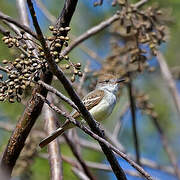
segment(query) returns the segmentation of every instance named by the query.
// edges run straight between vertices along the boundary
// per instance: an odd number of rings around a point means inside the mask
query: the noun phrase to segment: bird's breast
[[[113,93],[107,92],[105,92],[105,95],[98,105],[97,105],[90,110],[90,112],[96,121],[100,121],[106,119],[112,112],[116,103],[116,97]]]

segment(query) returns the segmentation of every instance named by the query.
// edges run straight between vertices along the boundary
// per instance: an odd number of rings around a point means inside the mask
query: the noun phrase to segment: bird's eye
[[[105,83],[108,83],[110,81],[108,80],[104,80]]]

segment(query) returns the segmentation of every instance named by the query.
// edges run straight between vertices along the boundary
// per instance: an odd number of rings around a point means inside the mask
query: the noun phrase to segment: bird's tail
[[[42,148],[48,144],[52,141],[57,137],[63,134],[66,130],[71,128],[70,124],[69,123],[65,123],[64,126],[61,127],[56,130],[50,135],[46,138],[41,141],[39,145],[41,148]]]

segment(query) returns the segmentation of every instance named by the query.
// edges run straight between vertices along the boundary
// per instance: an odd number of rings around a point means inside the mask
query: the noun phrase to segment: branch
[[[113,136],[116,140],[118,137],[118,135],[120,131],[121,127],[121,122],[122,118],[129,108],[129,103],[125,103],[127,104],[123,105],[123,108],[120,113],[119,116],[118,120],[114,128],[113,132]]]
[[[154,124],[160,135],[161,140],[165,150],[171,163],[174,168],[175,173],[177,176],[179,180],[180,178],[180,171],[178,167],[177,160],[175,159],[177,159],[173,151],[169,145],[168,144],[168,140],[165,135],[165,134],[158,121],[156,118],[152,118]]]
[[[48,145],[49,160],[51,173],[51,180],[63,180],[62,161],[60,153],[59,143],[57,139]],[[56,128],[55,112],[50,109],[46,104],[44,104],[43,111],[45,122],[45,128],[47,132],[47,135],[50,135]],[[49,93],[48,97],[50,100],[51,102],[52,100],[51,96]]]
[[[78,151],[76,146],[75,143],[76,142],[72,142],[74,141],[70,139],[68,135],[64,133],[63,135],[67,143],[71,149],[71,150],[76,158],[80,164],[85,173],[90,180],[95,180],[95,178],[90,171],[85,162],[82,158]],[[54,117],[53,117],[56,122],[57,126],[60,127],[60,125],[59,121],[56,117],[54,113],[53,114]],[[67,110],[66,113],[68,113]],[[52,130],[51,133],[53,132]],[[56,140],[57,142],[57,139]]]
[[[139,8],[143,6],[143,5],[149,1],[150,0],[141,0],[132,6],[136,7],[134,8]]]
[[[11,136],[9,140],[1,161],[1,169],[3,169],[10,177],[13,168],[19,155],[21,151],[24,146],[25,141],[31,129],[35,122],[35,121],[41,112],[42,107],[43,105],[43,101],[37,98],[35,94],[38,92],[44,96],[46,97],[47,93],[46,89],[42,88],[42,86],[36,86],[32,93],[32,96],[28,102],[27,105],[26,109],[25,109],[23,114],[19,120],[14,131]],[[49,73],[45,75],[46,79],[42,79],[47,82],[45,83],[50,83],[49,78],[52,76]]]
[[[134,97],[133,92],[132,82],[130,72],[129,74],[130,82],[128,84],[128,88],[129,96],[130,106],[132,118],[132,123],[133,133],[134,145],[136,153],[136,161],[140,166],[140,155],[139,144],[137,130],[136,122],[137,124],[136,117],[136,105]]]
[[[68,136],[69,135],[64,134],[64,137],[66,141],[70,147],[74,155],[77,159],[81,165],[86,175],[90,180],[94,180],[96,179],[92,174],[87,166],[85,162],[80,155],[77,150],[74,143],[73,142]]]
[[[89,168],[95,169],[98,170],[107,171],[111,171],[112,173],[112,170],[111,166],[106,164],[95,162],[89,161],[85,161]],[[66,156],[62,155],[62,160],[68,163],[74,167],[78,167],[78,162],[71,158]],[[132,176],[139,177],[140,177],[139,174],[140,173],[135,172],[137,171],[131,170],[125,170],[126,173]],[[48,158],[48,154],[43,153],[42,155],[42,153],[38,155],[40,156],[38,157],[46,159]]]
[[[16,5],[18,9],[19,15],[20,13],[20,21],[21,23],[29,28],[29,22],[27,10],[25,1],[23,0],[16,0]]]
[[[91,28],[87,31],[75,39],[67,48],[62,51],[62,56],[66,55],[67,54],[78,45],[85,40],[92,36],[100,31],[101,31],[112,24],[114,22],[118,20],[120,19],[118,18],[120,18],[118,14],[116,14],[114,15],[108,19],[95,26]]]
[[[0,19],[2,19],[7,21],[15,25],[23,30],[31,35],[36,39],[37,39],[37,35],[30,29],[28,29],[30,28],[26,26],[21,24],[17,21],[13,19],[9,16],[8,16],[5,14],[1,12],[0,13]]]
[[[4,36],[8,36],[9,35],[9,31],[7,31],[4,27],[0,25],[0,33],[4,35]]]
[[[118,20],[119,20],[120,16],[117,14],[120,12],[116,12],[118,13],[114,15],[108,19],[95,26],[91,28],[81,35],[74,40],[67,48],[63,50],[62,55],[66,55],[82,42],[87,39],[89,38],[100,31],[104,30],[105,28],[109,26],[114,22]],[[149,1],[147,0],[142,0],[133,5],[135,8],[139,8],[147,2]]]
[[[168,166],[162,166],[151,160],[145,158],[141,158],[140,161],[143,166],[146,166],[150,168],[163,171],[172,175],[176,175],[174,173],[174,169],[172,167]],[[80,145],[83,147],[99,152],[101,152],[101,151],[100,147],[96,143],[85,140],[81,138],[80,139]],[[112,142],[112,144],[122,151],[119,147],[117,143],[116,145],[116,142]],[[128,156],[132,158],[132,155],[128,154]],[[124,153],[126,152],[124,151],[123,151]]]
[[[54,24],[56,20],[56,17],[52,15],[44,5],[41,0],[36,0],[36,3],[39,7],[45,16],[50,22],[52,24]],[[86,46],[81,44],[80,47],[82,51],[83,51],[92,58],[95,59],[100,62],[101,60],[101,58],[92,50]],[[72,40],[76,38],[75,36],[71,34],[72,35],[69,35]]]
[[[23,0],[16,0],[16,3],[18,10],[20,18],[20,23],[21,21],[23,25],[26,25],[30,30],[30,25],[29,21],[28,14],[26,6],[26,2]],[[28,40],[26,40],[26,42],[29,48],[34,47],[34,48],[36,47],[33,43],[32,41]],[[25,33],[23,36],[23,37],[27,37],[27,38],[32,40],[32,36],[29,34]],[[19,32],[18,34],[20,34]]]
[[[45,56],[47,60],[49,67],[51,71],[60,81],[63,85],[66,90],[73,101],[77,106],[79,109],[85,120],[93,131],[95,133],[102,137],[103,137],[103,133],[99,128],[90,114],[82,102],[77,94],[74,90],[71,84],[64,74],[62,70],[57,65],[52,58],[50,51],[47,47],[46,42],[44,38],[38,23],[33,6],[31,0],[27,0],[30,11],[33,21],[34,26],[38,35],[38,38],[41,43],[43,49],[45,53]],[[126,177],[115,156],[114,157],[114,153],[104,144],[100,142],[102,149],[111,165],[114,172],[117,178],[126,179]],[[62,25],[64,25],[62,16],[60,15],[61,16],[57,19],[62,19]],[[67,0],[65,4],[65,6],[71,1],[69,0]],[[58,23],[57,22],[56,27],[58,27],[61,25]],[[78,2],[74,0],[73,3],[77,3]]]
[[[76,168],[72,168],[73,173],[79,178],[77,179],[84,180],[90,180],[83,172]]]
[[[38,84],[39,84],[46,88],[47,90],[53,93],[59,97],[61,97],[59,98],[66,102],[71,106],[78,111],[79,111],[79,110],[75,104],[68,98],[56,89],[49,85],[40,80],[39,79]]]
[[[47,105],[59,114],[63,115],[66,118],[72,123],[76,126],[80,128],[82,130],[87,134],[89,135],[100,143],[100,145],[103,144],[105,144],[108,148],[112,150],[116,153],[121,157],[124,159],[133,167],[139,172],[146,178],[149,180],[153,180],[153,178],[142,168],[132,160],[125,154],[112,145],[104,139],[99,136],[84,126],[80,122],[76,120],[71,116],[65,112],[61,110],[57,107],[55,106],[51,103],[45,98],[39,94],[37,94]]]
[[[51,24],[55,24],[56,22],[56,17],[52,15],[44,5],[41,0],[36,0],[36,2],[37,6],[38,6],[45,16],[50,22]]]
[[[46,97],[47,93],[47,90],[41,86],[37,85],[34,89],[31,97],[27,104],[27,106],[22,116],[18,122],[15,129],[10,138],[7,146],[3,155],[1,162],[1,172],[8,174],[8,178],[10,178],[13,168],[18,157],[24,145],[26,139],[30,131],[41,111],[43,105],[43,101],[41,99],[37,98],[36,93],[37,92],[41,94]],[[68,26],[69,24],[74,11],[62,11],[65,12],[61,14],[62,18],[65,20],[65,25]],[[48,84],[50,84],[52,80],[52,73],[48,72],[45,73],[41,75],[41,80]],[[76,6],[75,2],[73,8],[71,3],[71,7],[66,5],[64,8],[69,9],[74,9],[74,6]],[[67,17],[66,13],[70,13],[68,12],[72,13],[68,15],[69,19],[63,18],[63,17]]]
[[[176,85],[174,81],[171,73],[169,69],[165,59],[164,60],[164,56],[160,53],[162,52],[158,52],[157,57],[158,62],[159,62],[161,73],[164,79],[165,80],[168,87],[175,103],[177,111],[179,114],[180,116],[180,97],[176,87]]]

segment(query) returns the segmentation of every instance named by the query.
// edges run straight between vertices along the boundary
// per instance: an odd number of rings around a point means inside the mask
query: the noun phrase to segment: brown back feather
[[[88,110],[90,110],[91,109],[101,101],[104,95],[104,91],[102,90],[95,90],[93,91],[83,98],[82,101],[87,109]],[[80,115],[80,113],[76,111],[73,115],[73,118],[78,118]],[[90,100],[90,101],[87,100],[91,99]]]

